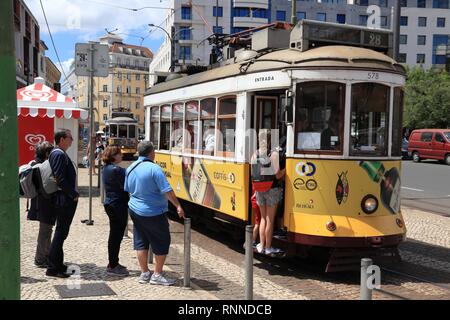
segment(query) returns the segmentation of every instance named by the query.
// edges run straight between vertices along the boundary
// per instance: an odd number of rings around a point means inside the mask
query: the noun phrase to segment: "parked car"
[[[418,162],[424,159],[434,159],[443,161],[450,166],[450,129],[421,129],[419,130],[415,130],[411,133],[408,147],[408,151],[412,156],[414,162]]]

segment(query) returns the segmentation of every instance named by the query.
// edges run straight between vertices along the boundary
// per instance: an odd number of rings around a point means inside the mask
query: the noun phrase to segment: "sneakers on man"
[[[149,282],[150,280],[150,273],[149,271],[147,272],[141,273],[141,274],[138,281],[140,284],[144,284]]]
[[[256,249],[258,253],[263,254],[265,253],[265,250],[261,243],[259,243],[256,245]]]
[[[154,273],[151,277],[150,282],[150,284],[159,285],[169,286],[175,284],[176,280],[174,279],[168,278],[163,275],[165,274],[158,274]]]
[[[129,272],[127,268],[126,267],[119,264],[116,267],[112,268],[109,267],[109,264],[107,268],[107,273],[112,275],[121,276],[128,276],[129,274]]]

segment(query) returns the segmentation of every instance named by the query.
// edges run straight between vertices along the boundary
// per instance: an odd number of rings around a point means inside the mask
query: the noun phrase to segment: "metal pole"
[[[190,287],[190,257],[191,237],[191,219],[189,218],[185,218],[184,221],[184,287]]]
[[[396,0],[395,3],[395,18],[393,22],[393,27],[394,25],[393,32],[393,38],[394,36],[393,43],[393,59],[397,61],[399,58],[399,45],[400,29],[400,25],[401,9],[400,0]]]
[[[93,71],[94,48],[94,44],[91,43],[90,46],[89,70],[90,74],[89,81],[89,90],[90,120],[90,155],[89,178],[89,220],[85,221],[86,225],[93,225],[92,214],[92,181],[93,169],[95,165],[94,148],[94,119],[93,96],[93,77],[94,69]]]
[[[149,246],[148,255],[148,264],[152,264],[154,259],[153,258],[153,252],[151,246]]]
[[[253,225],[246,225],[245,236],[246,240],[245,243],[245,277],[246,281],[245,286],[245,296],[246,300],[253,300],[253,250],[252,246],[253,238]]]
[[[291,0],[292,5],[291,8],[291,24],[293,24],[294,26],[297,24],[297,20],[296,11],[297,5],[296,1],[298,0]]]
[[[0,248],[1,255],[0,262],[0,299],[16,300],[20,299],[20,225],[18,185],[17,181],[18,147],[17,139],[18,135],[17,120],[16,85],[13,13],[13,1],[0,1],[0,68],[2,72],[0,78],[0,94],[1,98],[0,117],[0,149],[3,153],[0,157]]]
[[[369,276],[367,272],[368,267],[372,265],[372,259],[368,258],[364,258],[362,259],[361,260],[361,273],[360,294],[360,300],[372,300],[372,289],[368,288],[367,283]]]

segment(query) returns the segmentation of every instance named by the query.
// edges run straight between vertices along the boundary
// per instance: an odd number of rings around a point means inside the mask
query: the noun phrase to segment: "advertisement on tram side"
[[[376,229],[377,221],[381,223],[387,219],[396,219],[401,215],[400,208],[400,190],[401,186],[400,177],[401,161],[357,160],[288,159],[286,166],[287,172],[286,179],[285,224],[295,228],[296,232],[311,233],[310,228],[318,227],[307,223],[313,216],[316,220],[322,216],[325,225],[330,219],[348,228],[340,227],[340,236],[356,236],[355,230],[360,230],[363,234],[368,227]],[[363,224],[362,228],[355,228],[355,224]],[[371,219],[371,224],[365,224],[366,219]],[[316,229],[313,234],[318,234]]]
[[[235,163],[209,160],[198,158],[157,153],[154,161],[162,168],[177,197],[193,202],[243,220],[247,220],[248,204],[249,195],[246,187],[248,179],[248,165]]]

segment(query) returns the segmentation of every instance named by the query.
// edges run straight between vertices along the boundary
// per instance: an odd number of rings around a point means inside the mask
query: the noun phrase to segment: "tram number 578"
[[[375,72],[368,72],[368,80],[378,80],[379,78],[379,73]]]

